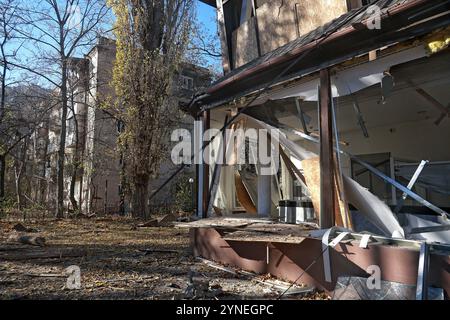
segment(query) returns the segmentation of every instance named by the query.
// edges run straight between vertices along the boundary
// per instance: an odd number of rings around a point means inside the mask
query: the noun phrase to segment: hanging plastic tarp
[[[386,236],[393,237],[404,238],[405,234],[403,229],[398,222],[390,208],[381,200],[348,176],[344,175],[344,190],[348,202],[357,208],[362,215],[380,229]],[[289,151],[291,155],[300,160],[311,159],[319,155],[307,150],[286,138],[285,134],[278,129],[263,122],[247,115],[242,115],[242,117],[247,118],[246,125],[255,128],[263,128],[267,130],[279,130],[278,140],[273,139],[272,143],[278,143]],[[297,168],[301,170],[304,168]]]

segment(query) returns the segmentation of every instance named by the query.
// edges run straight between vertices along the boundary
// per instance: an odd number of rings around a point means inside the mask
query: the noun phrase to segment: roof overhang
[[[430,1],[426,0],[412,0],[384,11],[382,18],[382,29],[375,29],[361,28],[361,24],[347,26],[327,36],[325,40],[315,39],[282,55],[267,59],[261,63],[253,65],[248,68],[243,68],[231,76],[226,76],[220,79],[207,90],[205,95],[198,98],[196,102],[206,109],[217,107],[266,87],[284,70],[291,65],[288,72],[273,85],[298,77],[313,73],[321,69],[336,65],[357,56],[382,47],[409,40],[429,33],[439,28],[450,25],[450,3],[445,0]],[[314,50],[296,62],[295,60],[310,49]]]
[[[201,2],[211,6],[216,7],[216,0],[198,0]]]

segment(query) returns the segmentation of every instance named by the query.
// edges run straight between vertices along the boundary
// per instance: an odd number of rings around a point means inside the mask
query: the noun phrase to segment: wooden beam
[[[203,185],[202,192],[203,190],[202,199],[202,218],[207,218],[209,201],[210,195],[209,170],[209,164],[208,166],[209,161],[203,161],[202,167],[203,173]],[[203,129],[203,134],[208,130],[210,129],[210,110],[207,110],[202,112]],[[208,154],[204,152],[205,156]],[[212,147],[211,144],[210,147]]]
[[[320,170],[321,174],[320,183],[320,212],[319,223],[321,228],[332,228],[335,224],[335,219],[334,215],[335,211],[334,173],[333,146],[332,115],[332,107],[331,84],[329,70],[324,68],[320,73],[319,102],[320,149]]]
[[[225,22],[224,12],[223,5],[224,1],[222,0],[216,0],[217,12],[217,17],[219,29],[219,34],[221,43],[222,57],[222,62],[224,74],[225,74],[231,71],[231,66],[229,52],[229,47],[227,39],[227,34]]]

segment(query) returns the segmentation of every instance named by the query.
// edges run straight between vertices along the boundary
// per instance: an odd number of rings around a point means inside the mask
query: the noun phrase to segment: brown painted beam
[[[382,280],[402,283],[408,285],[416,285],[419,256],[419,252],[410,248],[379,244],[371,244],[366,248],[360,248],[357,241],[342,243],[330,249],[330,258],[332,278],[332,282],[326,282],[324,275],[324,266],[321,253],[322,249],[321,239],[306,238],[300,243],[266,242],[261,241],[229,240],[222,239],[221,231],[211,228],[190,229],[191,235],[191,244],[195,256],[200,256],[227,265],[261,274],[270,274],[280,279],[309,285],[325,290],[330,293],[334,290],[338,276],[351,276],[368,277],[368,266],[379,265]],[[448,270],[450,263],[450,256],[432,254],[430,258],[429,285],[443,289],[450,295],[450,274]]]
[[[329,70],[324,68],[320,73],[319,106],[320,147],[320,168],[321,172],[320,179],[320,214],[319,221],[321,228],[329,228],[335,225],[334,212],[335,212],[334,189],[334,178],[333,143],[332,118],[332,107],[331,84]]]
[[[207,214],[209,202],[210,193],[209,172],[209,164],[208,166],[209,161],[204,160],[203,163],[202,167],[203,171],[203,184],[202,207],[202,218],[207,218]],[[211,111],[207,110],[202,112],[203,130],[203,134],[208,130],[210,129],[210,112]],[[203,153],[206,155],[207,157],[207,153]]]

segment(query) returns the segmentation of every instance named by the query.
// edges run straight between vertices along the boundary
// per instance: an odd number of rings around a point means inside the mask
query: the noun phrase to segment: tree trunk
[[[23,208],[23,203],[22,198],[23,200],[22,189],[22,180],[23,174],[26,169],[26,158],[28,142],[28,138],[25,138],[25,140],[23,143],[20,159],[16,160],[15,171],[15,182],[17,201],[17,207],[20,212]],[[24,214],[23,218],[25,221],[25,211]]]
[[[0,156],[0,217],[3,212],[3,203],[5,195],[5,181],[6,161],[6,156],[2,154]]]
[[[67,61],[65,57],[62,57],[62,66],[61,101],[62,110],[61,121],[61,128],[57,164],[57,191],[56,214],[56,218],[63,218],[64,210],[64,167],[65,155],[66,133],[66,125],[68,104],[67,97]]]
[[[78,211],[78,204],[76,199],[75,198],[75,189],[76,179],[77,165],[74,165],[73,171],[71,179],[70,186],[69,198],[71,202],[73,210],[76,211]]]
[[[5,56],[5,49],[6,33],[4,36],[4,41],[1,45],[1,52],[2,62],[3,68],[1,76],[1,84],[0,111],[0,124],[2,123],[4,116],[5,112],[6,92],[6,73],[8,69],[8,62]]]
[[[5,111],[6,91],[6,74],[8,65],[5,56],[5,50],[6,34],[1,47],[2,60],[3,68],[1,76],[1,81],[0,90],[1,94],[0,101],[0,126],[3,120]],[[3,212],[3,204],[5,193],[5,182],[6,160],[6,154],[1,154],[0,157],[0,216]]]
[[[144,176],[139,178],[139,182],[135,184],[135,188],[133,196],[132,211],[134,217],[145,219],[149,218],[148,194],[148,190],[149,176]]]
[[[78,121],[76,113],[75,115],[75,110],[76,109],[72,108],[74,122],[75,136],[75,147],[74,154],[72,162],[72,174],[69,193],[69,198],[71,202],[73,210],[74,210],[76,214],[78,210],[78,204],[76,199],[75,198],[75,189],[76,181],[80,158],[79,157],[79,138]],[[73,93],[72,91],[71,97],[71,101],[72,107],[74,104],[74,98]]]

